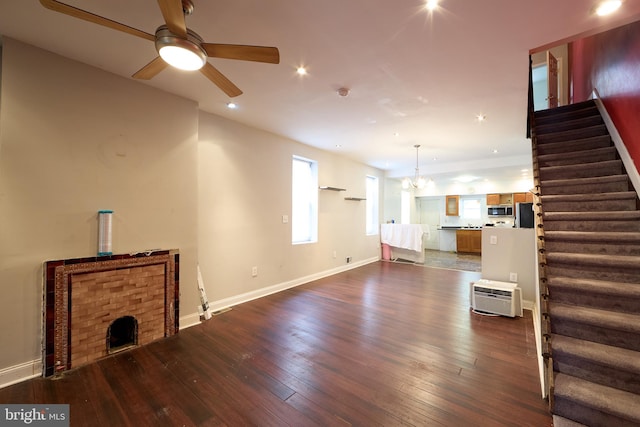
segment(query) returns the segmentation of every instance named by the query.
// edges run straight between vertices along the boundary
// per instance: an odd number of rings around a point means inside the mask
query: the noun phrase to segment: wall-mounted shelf
[[[319,188],[320,190],[333,191],[346,191],[346,189],[334,187],[328,186],[320,186]]]
[[[351,201],[361,201],[366,200],[366,198],[354,197],[346,197],[343,199]]]

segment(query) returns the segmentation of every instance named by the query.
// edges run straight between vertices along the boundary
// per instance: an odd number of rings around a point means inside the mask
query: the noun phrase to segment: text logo
[[[65,404],[54,404],[50,405],[40,404],[35,405],[31,404],[10,404],[6,405],[0,405],[0,426],[32,426],[47,427],[51,426],[60,427],[69,427],[69,405]]]

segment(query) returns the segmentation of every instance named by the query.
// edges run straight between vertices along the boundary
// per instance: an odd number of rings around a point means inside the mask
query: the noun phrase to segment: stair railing
[[[532,65],[532,59],[530,55],[529,63],[528,105],[527,122],[527,137],[531,139],[534,188],[533,193],[534,211],[534,221],[537,251],[540,303],[541,342],[544,374],[546,380],[545,389],[551,410],[553,407],[553,363],[551,347],[551,327],[549,313],[549,298],[544,230],[539,171],[539,167],[537,159],[537,140],[535,132],[535,122],[533,92]]]

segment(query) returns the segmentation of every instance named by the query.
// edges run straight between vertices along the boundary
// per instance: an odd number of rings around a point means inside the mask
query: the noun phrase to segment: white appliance
[[[522,299],[521,290],[516,283],[504,282],[483,279],[476,282],[471,282],[470,295],[470,299],[473,310],[479,313],[483,313],[501,315],[510,317],[523,316],[522,307]]]

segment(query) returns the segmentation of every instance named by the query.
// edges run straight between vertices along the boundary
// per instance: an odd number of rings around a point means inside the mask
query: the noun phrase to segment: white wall
[[[527,302],[526,307],[531,309],[537,300],[537,261],[534,229],[504,228],[484,228],[482,234],[482,279],[510,282],[510,273],[516,273],[518,286],[522,289],[522,298]],[[491,236],[495,237],[496,244],[491,244]]]
[[[330,153],[313,148],[282,137],[252,128],[206,113],[200,113],[199,172],[199,259],[208,298],[213,308],[219,308],[259,296],[295,284],[301,279],[346,268],[346,257],[352,257],[354,264],[380,257],[379,236],[365,236],[365,201],[345,201],[345,196],[365,197],[366,175],[379,176],[380,200],[384,200],[383,180],[381,171]],[[290,223],[283,224],[282,215],[291,216],[291,164],[293,154],[318,161],[319,185],[346,188],[345,192],[319,191],[319,234],[317,243],[292,245]],[[251,269],[258,266],[258,277],[252,277]]]
[[[3,46],[2,97],[0,107],[0,292],[0,369],[41,359],[42,293],[42,263],[47,260],[97,256],[97,212],[101,209],[114,209],[113,238],[113,253],[130,253],[152,248],[179,249],[181,253],[181,298],[187,308],[196,305],[195,268],[197,256],[196,200],[197,107],[194,103],[6,38]]]
[[[200,111],[194,102],[156,90],[139,82],[105,72],[10,39],[4,39],[0,95],[0,339],[0,386],[40,373],[42,337],[43,262],[47,260],[97,256],[97,210],[114,209],[113,253],[131,253],[153,248],[180,249],[180,327],[198,321],[197,264],[201,266],[208,297],[214,306],[238,302],[378,259],[380,253],[378,236],[365,236],[365,202],[344,201],[344,196],[365,196],[365,175],[380,177],[380,201],[384,200],[382,171]],[[319,161],[320,184],[347,188],[346,192],[320,192],[319,242],[307,245],[291,246],[290,224],[282,224],[282,215],[291,215],[291,157],[294,153]],[[251,277],[251,266],[259,267],[258,277]],[[348,266],[345,257],[354,259]]]

